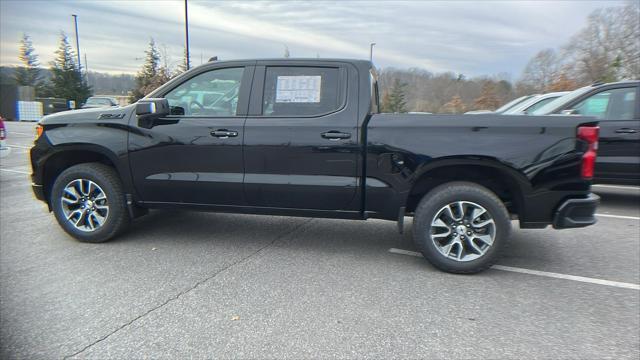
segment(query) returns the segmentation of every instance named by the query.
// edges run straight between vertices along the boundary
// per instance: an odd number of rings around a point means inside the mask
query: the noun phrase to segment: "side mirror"
[[[163,98],[148,98],[148,99],[140,99],[136,105],[136,113],[139,119],[148,118],[159,118],[164,116],[169,115],[169,104],[167,99]]]
[[[563,115],[579,115],[579,110],[577,109],[565,109],[567,110],[562,110],[561,113]]]

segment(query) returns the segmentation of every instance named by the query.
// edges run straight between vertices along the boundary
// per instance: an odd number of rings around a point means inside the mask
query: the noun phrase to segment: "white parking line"
[[[606,280],[558,273],[535,270],[499,265],[494,265],[490,268],[497,270],[513,272],[539,276],[569,280],[580,282],[623,288],[636,290],[640,290],[640,285],[638,284],[629,283]],[[392,253],[420,257],[424,257],[421,253],[395,248],[390,248],[388,251]]]
[[[29,175],[30,173],[28,172],[16,170],[0,168],[0,171],[10,172],[14,173],[25,174]]]
[[[16,145],[12,144],[6,144],[10,147],[26,149],[31,149],[31,147],[29,146]]]
[[[35,137],[35,134],[31,133],[24,133],[15,131],[11,131],[7,134],[11,135],[15,134],[20,135],[31,137]]]
[[[618,218],[623,219],[640,220],[640,217],[630,216],[616,215],[604,214],[600,214],[596,213],[595,215],[601,217]]]
[[[612,185],[600,184],[595,184],[591,186],[593,187],[610,188],[616,189],[631,190],[640,190],[640,187],[638,186],[631,186],[633,185],[625,186]]]

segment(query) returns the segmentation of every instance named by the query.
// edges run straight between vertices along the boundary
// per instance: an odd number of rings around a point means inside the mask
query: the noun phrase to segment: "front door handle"
[[[321,133],[321,137],[326,139],[333,140],[348,139],[352,136],[351,135],[350,133],[345,133],[333,130]]]
[[[213,131],[210,133],[212,136],[224,139],[231,137],[237,137],[239,132],[235,131],[230,131],[226,129],[220,129]]]
[[[615,130],[615,133],[626,134],[633,134],[637,132],[635,129],[625,128],[622,128]]]

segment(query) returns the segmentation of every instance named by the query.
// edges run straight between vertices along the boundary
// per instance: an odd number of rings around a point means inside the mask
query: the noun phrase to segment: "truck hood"
[[[66,124],[80,123],[113,122],[119,120],[123,122],[127,121],[135,109],[135,105],[128,105],[128,106],[116,108],[93,108],[73,110],[61,112],[45,116],[38,122],[43,125]]]

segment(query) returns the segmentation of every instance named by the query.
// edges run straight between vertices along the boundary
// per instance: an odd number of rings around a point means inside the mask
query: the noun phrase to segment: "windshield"
[[[496,110],[495,109],[495,113],[500,113],[504,112],[510,108],[534,96],[535,95],[527,95],[513,100],[504,105]]]
[[[524,112],[527,114],[530,114],[536,110],[544,106],[554,100],[560,97],[561,96],[556,96],[552,97],[549,97],[541,100],[528,107]]]
[[[575,90],[554,100],[539,108],[533,111],[527,112],[531,115],[547,115],[553,112],[562,109],[559,109],[561,106],[570,102],[593,88],[592,86],[587,86]]]
[[[108,105],[108,106],[112,105],[110,100],[106,98],[89,98],[86,103],[88,105]]]

